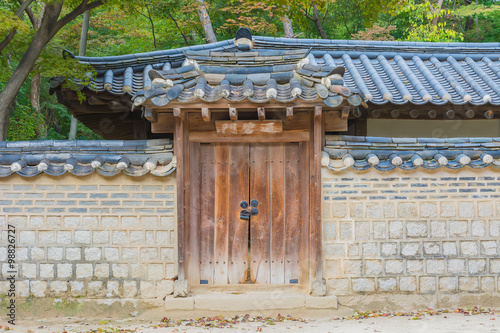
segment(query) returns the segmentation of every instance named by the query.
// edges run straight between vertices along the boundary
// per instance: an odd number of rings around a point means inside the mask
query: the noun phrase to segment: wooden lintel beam
[[[293,112],[293,107],[286,107],[286,119],[290,121],[294,120],[293,119],[294,111]]]
[[[322,106],[315,106],[314,111],[314,117],[317,118],[321,117],[322,115]]]
[[[229,115],[231,120],[238,120],[238,113],[237,109],[233,107],[229,107]]]
[[[203,120],[207,122],[211,121],[211,112],[209,108],[201,108],[201,112]]]
[[[109,102],[107,101],[105,101],[93,96],[91,96],[87,98],[87,101],[89,105],[105,105]]]
[[[177,107],[175,107],[174,106],[173,111],[174,118],[180,118],[181,116],[181,108]]]
[[[342,119],[347,119],[349,117],[350,109],[350,105],[344,105],[342,109],[341,116]]]
[[[110,101],[109,103],[108,101],[108,106],[111,110],[126,109],[126,106],[120,102],[118,101]]]
[[[157,111],[150,109],[152,108],[147,107],[145,110],[144,115],[144,117],[152,123],[156,123],[158,120],[158,115]]]
[[[264,120],[266,118],[265,113],[265,108],[263,107],[258,107],[257,109],[258,115],[258,119],[260,120]]]

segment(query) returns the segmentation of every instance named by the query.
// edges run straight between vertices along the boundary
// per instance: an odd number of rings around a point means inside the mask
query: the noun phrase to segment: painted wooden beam
[[[350,109],[350,105],[345,105],[342,107],[341,118],[343,119],[347,119],[349,117]]]
[[[264,120],[266,117],[265,112],[265,108],[263,107],[258,107],[257,109],[258,115],[258,119],[260,120]]]
[[[174,107],[173,110],[173,114],[175,118],[180,118],[181,116],[181,108],[178,107]]]
[[[211,112],[209,108],[201,108],[202,117],[204,121],[208,122],[211,121]]]
[[[286,107],[286,119],[290,121],[294,120],[293,119],[294,113],[293,107]]]
[[[234,121],[234,120],[238,120],[238,112],[236,108],[232,107],[229,108],[229,113],[230,119]]]
[[[146,108],[144,112],[144,117],[152,123],[156,123],[158,120],[158,115],[157,111],[153,110],[150,108]]]
[[[275,136],[283,134],[283,124],[281,120],[266,120],[262,121],[254,120],[247,121],[215,121],[217,136],[227,137],[238,136]]]

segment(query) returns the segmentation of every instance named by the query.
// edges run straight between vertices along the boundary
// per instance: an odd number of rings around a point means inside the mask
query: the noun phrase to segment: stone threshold
[[[209,294],[200,294],[182,298],[167,297],[165,300],[165,310],[171,311],[178,310],[203,310],[226,311],[235,311],[239,312],[269,310],[294,309],[300,308],[309,309],[338,309],[337,296],[314,297],[309,295],[289,294],[276,293],[274,294],[233,294],[211,293]]]

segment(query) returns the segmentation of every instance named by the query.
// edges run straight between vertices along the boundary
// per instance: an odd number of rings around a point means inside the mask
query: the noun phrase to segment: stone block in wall
[[[56,238],[56,243],[59,245],[70,245],[73,243],[72,236],[72,232],[70,231],[57,231]]]
[[[425,242],[423,243],[424,251],[424,255],[429,256],[441,255],[441,250],[440,243],[438,242]]]
[[[349,243],[347,244],[348,250],[348,257],[352,258],[353,257],[359,257],[361,253],[360,248],[360,244],[358,243]]]
[[[454,276],[450,276],[450,277],[445,276],[443,277],[439,277],[439,291],[447,293],[448,292],[456,292],[458,287],[458,277]]]
[[[384,257],[392,257],[397,255],[398,253],[398,243],[394,242],[386,242],[381,244],[381,255]]]
[[[107,247],[105,248],[104,249],[104,257],[106,260],[111,262],[115,262],[120,260],[118,248],[114,247]]]
[[[440,205],[440,216],[443,217],[455,217],[456,215],[456,203],[454,202],[441,202]]]
[[[490,236],[495,237],[499,237],[500,235],[500,220],[492,220],[490,223],[489,228]]]
[[[67,260],[74,261],[81,260],[82,256],[81,252],[82,252],[81,248],[66,248],[65,251],[65,259]],[[37,260],[38,259],[33,259],[33,250],[32,253],[32,258],[33,260]]]
[[[76,278],[79,279],[88,279],[92,277],[93,275],[93,268],[92,264],[76,264]]]
[[[423,260],[421,259],[409,259],[407,260],[406,261],[406,269],[408,274],[421,274],[424,272],[423,265]]]
[[[33,263],[23,263],[21,267],[22,272],[22,276],[29,279],[36,279],[37,275],[37,264]]]
[[[40,264],[39,267],[40,278],[45,279],[53,279],[55,274],[54,269],[54,264]]]
[[[155,280],[159,280],[165,278],[164,265],[162,264],[148,264],[147,271],[148,272],[147,275],[149,279]]]
[[[496,289],[495,277],[489,276],[484,276],[480,278],[480,284],[482,293],[483,292],[494,292]]]
[[[140,281],[140,294],[141,298],[146,299],[150,299],[155,298],[156,294],[156,283],[151,281],[146,281],[142,280],[144,281]]]
[[[328,286],[331,293],[335,295],[345,295],[349,294],[349,279],[344,278],[340,278],[338,279],[334,278],[328,280]]]
[[[109,264],[107,263],[97,263],[99,264],[95,264],[94,275],[99,279],[106,279],[110,278],[110,271]]]
[[[36,297],[45,297],[46,295],[48,284],[46,281],[42,281],[36,280],[34,281],[30,281],[30,294],[31,294]]]
[[[342,269],[341,260],[337,259],[339,260],[325,260],[324,265],[324,274],[325,278],[339,277],[343,275],[342,273]]]
[[[478,216],[488,218],[494,216],[493,203],[488,201],[484,202],[478,202]]]
[[[107,281],[106,282],[106,297],[121,297],[121,293],[120,282],[115,280],[109,280]]]
[[[146,275],[146,266],[142,264],[131,264],[130,266],[131,274],[131,278],[144,278]]]
[[[427,222],[423,222],[420,221],[416,222],[407,222],[406,225],[406,233],[407,237],[412,238],[423,238],[427,237]]]
[[[323,237],[324,241],[331,241],[336,239],[337,228],[336,227],[337,223],[335,222],[324,222],[323,225]]]
[[[355,203],[351,203],[350,206],[350,217],[353,218],[363,218],[363,212],[364,212],[362,203],[357,202]]]
[[[397,290],[397,279],[395,278],[379,278],[377,279],[378,285],[378,291],[383,292],[393,292]]]
[[[126,264],[112,264],[112,277],[117,278],[127,278],[128,276],[128,265]]]
[[[437,203],[431,202],[423,202],[420,206],[420,213],[421,217],[426,218],[432,218],[437,217],[438,213],[437,215],[438,208],[437,207]]]
[[[87,284],[87,294],[89,297],[93,297],[100,298],[105,296],[106,294],[106,289],[103,281],[89,281]]]
[[[362,272],[362,261],[360,260],[344,260],[344,274],[346,275],[357,276],[361,276]]]
[[[373,239],[378,240],[382,240],[386,239],[386,222],[373,222]]]
[[[362,253],[363,257],[377,257],[379,256],[378,251],[378,243],[370,242],[365,242],[363,243],[362,244]]]
[[[84,257],[86,261],[97,261],[101,260],[102,255],[102,251],[101,248],[95,247],[84,248]]]
[[[343,218],[347,216],[347,204],[345,203],[333,203],[331,206],[332,212],[332,216],[335,218]]]
[[[426,266],[426,273],[429,274],[443,274],[445,271],[445,260],[443,259],[427,259],[425,260]]]
[[[362,293],[365,292],[374,292],[375,290],[375,279],[373,278],[354,278],[351,280],[352,284],[352,288],[354,292]]]
[[[498,254],[497,246],[497,242],[495,241],[481,241],[481,253],[482,255],[495,256]]]
[[[86,230],[76,230],[74,234],[74,240],[75,244],[87,245],[90,244],[91,240],[91,236],[90,231]]]
[[[494,258],[490,259],[489,260],[490,273],[499,274],[500,272],[500,259],[492,259]]]
[[[437,289],[436,278],[437,277],[429,276],[421,276],[419,279],[419,289],[421,293],[435,293]]]
[[[450,221],[449,224],[450,237],[466,237],[468,234],[468,222],[466,221]]]
[[[47,258],[48,260],[57,261],[61,261],[63,258],[63,248],[61,247],[49,247],[47,250]]]
[[[417,289],[417,280],[415,276],[405,276],[399,278],[399,282],[400,288],[399,286],[400,291],[405,292],[415,292]]]
[[[478,243],[475,241],[461,241],[460,244],[461,254],[464,256],[469,257],[473,256],[471,257],[477,256],[479,252],[478,249]]]
[[[383,211],[382,204],[380,203],[367,203],[366,206],[366,217],[369,219],[380,219],[384,217],[383,215]]]
[[[389,222],[389,238],[392,239],[401,239],[403,236],[403,223],[398,221],[394,221],[396,222]]]
[[[156,293],[155,297],[160,299],[164,299],[167,295],[169,295],[173,294],[174,290],[174,281],[170,279],[169,280],[165,280],[157,281],[156,284]]]
[[[486,270],[486,259],[469,259],[468,262],[468,270],[469,274],[480,274],[485,272]]]
[[[363,240],[369,240],[370,238],[370,223],[368,222],[355,222],[355,239],[360,241]]]
[[[457,247],[457,243],[455,242],[443,242],[443,255],[446,256],[450,257],[453,256],[457,256],[458,252]]]
[[[444,221],[431,221],[430,224],[430,237],[433,238],[443,238],[447,237],[446,226],[446,222]]]
[[[464,273],[466,272],[465,263],[466,265],[465,259],[448,259],[447,262],[447,272],[450,273],[456,273],[454,274]]]
[[[123,284],[123,297],[128,298],[133,298],[137,296],[138,289],[137,288],[137,282],[135,281],[124,281]]]
[[[404,257],[413,257],[421,254],[420,243],[418,242],[404,242],[406,243],[401,243],[401,255]]]
[[[49,290],[51,295],[54,296],[62,296],[67,294],[68,290],[68,283],[65,281],[51,281],[49,284]]]
[[[69,263],[64,263],[62,264],[57,264],[56,267],[57,274],[57,278],[65,279],[69,279],[70,278],[73,276],[73,265]],[[26,264],[22,265],[25,266],[25,265]]]
[[[396,216],[395,209],[395,205],[394,203],[386,202],[383,207],[384,211],[384,217],[387,218],[395,218]]]
[[[410,202],[400,202],[397,204],[398,216],[399,218],[403,218],[407,219],[407,218],[411,219],[418,218],[418,206],[416,203]]]
[[[364,275],[372,276],[375,275],[380,275],[383,273],[382,260],[365,260],[364,265]]]
[[[29,295],[29,280],[20,280],[16,281],[16,288],[17,296],[24,297],[28,297]]]
[[[458,287],[459,291],[472,292],[478,292],[479,290],[479,278],[477,277],[459,277],[458,283]]]
[[[340,227],[340,239],[343,240],[351,240],[352,238],[353,233],[352,228],[353,230],[352,223],[353,222],[341,222],[339,223]]]
[[[476,237],[484,237],[486,234],[486,221],[480,221],[476,220],[471,222],[471,236]]]
[[[459,217],[467,218],[471,218],[474,217],[475,213],[474,208],[474,203],[472,202],[459,202],[458,206],[459,208]]]
[[[385,261],[385,270],[386,274],[400,274],[404,272],[404,262],[403,260],[395,259],[388,259],[386,260]]]

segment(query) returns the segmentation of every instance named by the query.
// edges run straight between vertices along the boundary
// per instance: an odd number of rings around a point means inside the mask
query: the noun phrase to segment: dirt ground
[[[141,314],[133,312],[128,318],[114,319],[109,317],[97,318],[72,317],[28,318],[18,318],[15,326],[9,325],[6,331],[4,318],[0,318],[0,332],[43,333],[106,332],[104,333],[135,332],[153,333],[162,332],[222,332],[365,332],[381,332],[394,333],[417,332],[500,332],[500,312],[496,309],[477,309],[456,309],[434,310],[427,309],[419,312],[382,312],[356,313],[349,309],[340,309],[336,311],[307,311],[303,310],[283,311],[279,317],[275,312],[267,314],[271,319],[261,319],[257,313],[251,313],[247,315],[182,312],[169,313],[159,310],[147,311]],[[161,320],[167,314],[169,319]]]

